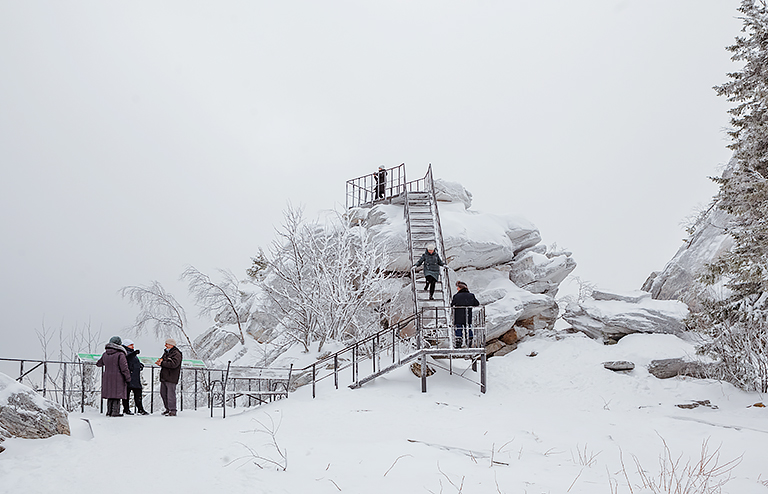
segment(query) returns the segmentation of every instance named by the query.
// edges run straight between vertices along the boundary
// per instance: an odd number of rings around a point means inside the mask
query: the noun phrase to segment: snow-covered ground
[[[504,357],[489,359],[488,394],[481,394],[477,385],[442,371],[428,379],[428,393],[420,393],[420,381],[405,367],[357,390],[333,389],[325,382],[313,401],[310,388],[299,390],[288,399],[256,409],[229,410],[227,418],[210,418],[208,409],[181,412],[175,419],[156,415],[108,418],[93,412],[69,415],[73,434],[41,440],[8,439],[0,459],[0,493],[164,492],[349,493],[644,493],[636,461],[653,477],[658,476],[665,443],[678,468],[698,462],[705,442],[710,453],[719,452],[719,465],[741,457],[722,493],[768,493],[768,463],[764,452],[768,434],[768,409],[751,406],[764,398],[718,382],[678,378],[658,381],[645,370],[651,359],[691,356],[694,347],[672,335],[635,335],[625,337],[615,346],[604,346],[578,334],[559,339],[534,338],[523,342],[517,350]],[[631,373],[615,373],[603,368],[602,361],[631,360],[637,365]],[[686,410],[675,406],[708,399],[711,405]],[[272,445],[273,438],[287,457],[286,462]],[[82,418],[91,420],[92,435]]]

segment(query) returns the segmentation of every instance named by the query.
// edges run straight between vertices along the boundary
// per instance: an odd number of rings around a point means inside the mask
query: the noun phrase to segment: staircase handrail
[[[404,213],[406,220],[406,227],[409,262],[410,267],[409,270],[411,281],[411,290],[414,313],[418,310],[416,284],[415,261],[413,256],[412,239],[409,202],[408,191],[407,187],[404,191]]]
[[[445,265],[443,268],[445,275],[445,283],[443,284],[444,302],[449,306],[452,299],[452,293],[450,281],[448,278],[448,271],[447,266],[448,262],[443,237],[439,212],[434,183],[431,164],[430,162],[426,176],[425,177],[425,181],[431,194],[435,210],[435,217],[437,225],[437,235],[440,245],[440,250],[443,254]],[[445,300],[445,296],[447,293],[447,300]]]
[[[334,353],[317,360],[310,364],[300,369],[301,372],[310,370],[313,366],[317,366],[328,362],[339,356],[352,350],[353,347],[362,345],[370,342],[377,338],[380,337],[393,330],[400,330],[407,326],[411,322],[416,319],[417,315],[414,313],[396,323],[394,328],[390,327],[383,329],[364,338],[353,342],[340,350]]]

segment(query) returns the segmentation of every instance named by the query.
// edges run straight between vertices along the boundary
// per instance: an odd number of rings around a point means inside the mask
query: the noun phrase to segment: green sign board
[[[77,353],[78,357],[82,362],[96,363],[101,358],[102,354]],[[182,367],[187,368],[205,368],[206,366],[202,360],[192,359],[184,359],[182,362]],[[143,364],[147,366],[153,366],[159,357],[138,357]]]

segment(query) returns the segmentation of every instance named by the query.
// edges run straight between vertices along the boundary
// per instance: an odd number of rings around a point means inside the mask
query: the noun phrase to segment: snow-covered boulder
[[[538,293],[556,296],[560,284],[576,267],[576,263],[570,256],[570,252],[557,255],[550,255],[532,250],[528,250],[517,257],[513,263],[509,275],[510,280],[520,287],[533,293]]]
[[[0,438],[18,437],[30,439],[45,438],[58,434],[70,435],[70,430],[67,412],[59,405],[43,397],[30,388],[16,381],[4,374],[0,373]]]
[[[627,334],[638,333],[669,333],[682,336],[685,330],[683,321],[688,314],[688,307],[683,302],[668,300],[654,300],[649,293],[639,291],[628,294],[613,294],[603,291],[597,293],[597,297],[577,304],[570,304],[566,309],[563,317],[576,330],[584,333],[593,338],[608,342],[616,341]]]
[[[488,341],[499,338],[508,332],[513,330],[515,326],[522,326],[529,330],[549,329],[553,327],[558,313],[557,305],[553,297],[542,294],[532,293],[517,286],[509,280],[508,267],[503,265],[485,269],[470,268],[457,272],[450,272],[451,284],[459,280],[465,282],[485,308],[487,337]]]
[[[435,196],[438,201],[445,202],[453,202],[462,203],[466,209],[470,209],[472,202],[472,194],[460,184],[455,182],[449,182],[442,179],[434,179],[435,191]]]

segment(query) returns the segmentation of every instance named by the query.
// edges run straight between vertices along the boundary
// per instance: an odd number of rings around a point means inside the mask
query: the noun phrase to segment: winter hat
[[[429,250],[434,250],[435,248],[435,244],[430,242],[430,243],[427,244],[426,249]]]
[[[176,342],[174,339],[170,338],[169,338],[165,340],[165,344],[168,344],[175,347],[176,346]]]
[[[133,341],[129,339],[125,339],[124,341],[123,339],[122,345],[127,347],[128,346],[134,345],[134,343]]]
[[[461,281],[458,281],[457,283],[457,287],[460,289],[468,289],[468,288],[467,284]]]
[[[109,343],[117,345],[121,345],[122,341],[120,337],[118,336],[114,336],[110,338]]]

